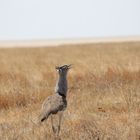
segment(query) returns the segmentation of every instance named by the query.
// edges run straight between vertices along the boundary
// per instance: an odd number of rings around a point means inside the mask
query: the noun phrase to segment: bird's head
[[[71,68],[72,64],[68,65],[57,66],[55,67],[59,74],[62,75],[66,75],[69,69]]]

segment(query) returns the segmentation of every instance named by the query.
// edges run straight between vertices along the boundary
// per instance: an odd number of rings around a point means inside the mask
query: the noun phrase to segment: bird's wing
[[[48,118],[50,114],[55,114],[59,111],[63,110],[64,103],[62,97],[58,95],[52,95],[54,96],[49,96],[44,102],[42,106],[42,110],[39,118],[40,118],[41,121],[43,121]]]

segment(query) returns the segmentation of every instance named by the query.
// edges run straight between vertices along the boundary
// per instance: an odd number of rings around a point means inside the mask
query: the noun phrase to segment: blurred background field
[[[50,123],[50,119],[42,125],[36,126],[35,122],[44,99],[48,96],[54,93],[54,88],[57,76],[55,69],[55,65],[68,64],[73,64],[73,67],[70,71],[68,77],[69,84],[68,103],[68,107],[64,115],[64,119],[60,136],[62,140],[120,140],[140,140],[140,42],[129,42],[125,42],[107,43],[98,43],[70,44],[60,45],[59,47],[21,48],[0,48],[0,140],[38,140],[53,139]]]

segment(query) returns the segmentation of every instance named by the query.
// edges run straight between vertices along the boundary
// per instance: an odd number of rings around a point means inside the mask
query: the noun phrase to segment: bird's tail
[[[38,118],[39,123],[40,122],[44,122],[43,121],[47,120],[50,114],[51,113],[41,113]]]
[[[42,121],[46,120],[46,117],[44,117],[39,121],[44,122]]]

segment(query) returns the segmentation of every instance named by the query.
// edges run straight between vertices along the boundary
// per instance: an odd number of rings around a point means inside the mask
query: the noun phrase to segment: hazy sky
[[[126,35],[140,35],[140,0],[0,0],[0,40],[15,39],[41,39],[64,38],[71,38],[92,37],[115,36]]]

